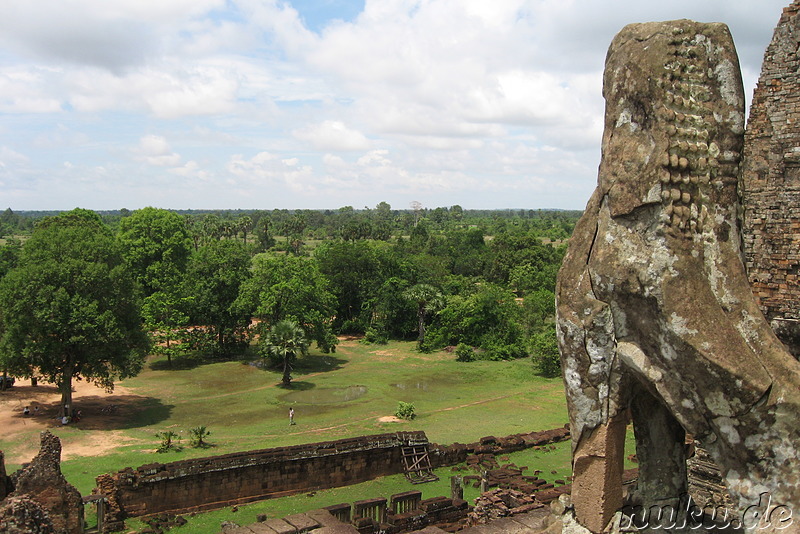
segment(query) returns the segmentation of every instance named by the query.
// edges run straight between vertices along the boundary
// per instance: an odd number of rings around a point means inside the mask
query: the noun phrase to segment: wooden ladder
[[[413,484],[417,484],[439,480],[439,477],[433,474],[428,448],[428,444],[427,440],[420,440],[409,434],[397,434],[401,442],[401,449],[405,470],[405,477]]]

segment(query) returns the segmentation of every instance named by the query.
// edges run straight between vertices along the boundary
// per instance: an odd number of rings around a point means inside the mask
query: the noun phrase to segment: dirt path
[[[16,464],[30,461],[37,453],[39,448],[38,435],[31,432],[48,429],[55,432],[63,426],[57,417],[61,395],[56,387],[50,384],[44,384],[34,387],[26,380],[18,380],[14,386],[0,394],[0,450],[4,451],[6,462]],[[62,460],[74,457],[99,455],[136,440],[115,429],[120,427],[120,420],[128,415],[131,409],[143,401],[143,397],[133,394],[124,387],[117,386],[112,394],[84,381],[74,383],[73,402],[74,406],[83,412],[83,419],[71,426],[85,430],[104,430],[105,432],[70,433],[62,436],[63,451]],[[22,413],[26,405],[31,409],[31,415],[26,416]]]

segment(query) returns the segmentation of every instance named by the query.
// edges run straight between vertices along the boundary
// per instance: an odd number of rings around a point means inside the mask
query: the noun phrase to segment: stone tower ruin
[[[795,277],[800,259],[800,147],[800,101],[797,80],[800,0],[796,0],[784,13],[767,56],[746,137],[744,129],[744,96],[736,51],[726,25],[683,20],[628,25],[614,38],[607,56],[604,76],[605,122],[598,185],[574,233],[557,282],[557,318],[560,350],[573,438],[573,500],[578,521],[595,534],[603,531],[623,504],[620,480],[626,424],[632,419],[640,468],[636,500],[646,509],[679,509],[687,490],[685,439],[687,431],[707,449],[719,466],[738,511],[757,503],[767,491],[775,503],[800,511],[800,364],[779,340],[762,313],[786,331],[800,316],[791,299],[800,299]],[[758,532],[796,531],[779,522],[758,525]],[[750,272],[745,272],[743,244]]]
[[[741,187],[744,210],[743,227],[745,261],[750,282],[761,309],[778,336],[796,357],[800,356],[800,57],[797,52],[800,39],[800,2],[796,1],[784,10],[765,55],[761,74],[753,98],[746,133]]]

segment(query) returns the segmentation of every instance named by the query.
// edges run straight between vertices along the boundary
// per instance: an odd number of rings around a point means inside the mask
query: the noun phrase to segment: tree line
[[[323,211],[180,212],[155,208],[99,213],[81,209],[35,218],[6,211],[1,223],[15,235],[0,246],[0,362],[3,372],[18,376],[40,375],[62,388],[62,406],[71,404],[71,381],[82,378],[108,388],[117,380],[138,373],[148,352],[163,353],[168,361],[188,351],[227,359],[250,349],[281,361],[288,384],[287,352],[300,355],[311,341],[323,352],[335,351],[338,335],[354,334],[373,344],[395,339],[416,339],[419,351],[456,347],[459,360],[516,358],[534,354],[543,373],[552,374],[558,370],[553,315],[555,277],[578,213],[518,210],[473,212],[458,207],[396,211],[383,201],[374,210],[346,208]]]

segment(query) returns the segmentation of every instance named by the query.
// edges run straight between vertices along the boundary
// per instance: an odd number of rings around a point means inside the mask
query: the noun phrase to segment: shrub
[[[191,443],[192,446],[196,448],[204,448],[210,446],[205,440],[211,433],[206,426],[199,426],[190,429],[189,431]]]
[[[400,401],[399,400],[397,410],[395,416],[402,419],[410,420],[415,417],[415,409],[413,404]]]
[[[364,333],[366,329],[364,325],[360,320],[356,319],[350,320],[344,320],[339,330],[339,333],[344,334],[348,334],[355,335],[359,334]]]
[[[161,439],[161,442],[159,446],[156,450],[156,452],[163,453],[173,450],[179,451],[181,448],[179,444],[180,438],[179,434],[171,430],[163,431],[156,433],[156,437]]]
[[[547,329],[534,335],[531,341],[533,352],[533,360],[539,373],[544,376],[551,377],[559,376],[561,369],[556,330],[554,325],[549,325]]]
[[[372,326],[368,328],[362,341],[369,344],[387,344],[389,339],[388,332],[384,328]]]
[[[485,359],[492,361],[510,360],[527,356],[525,349],[520,343],[506,344],[499,342],[489,344],[486,348],[486,354]]]
[[[469,362],[475,360],[475,354],[473,348],[469,345],[465,343],[459,343],[455,350],[456,360],[460,362]]]

